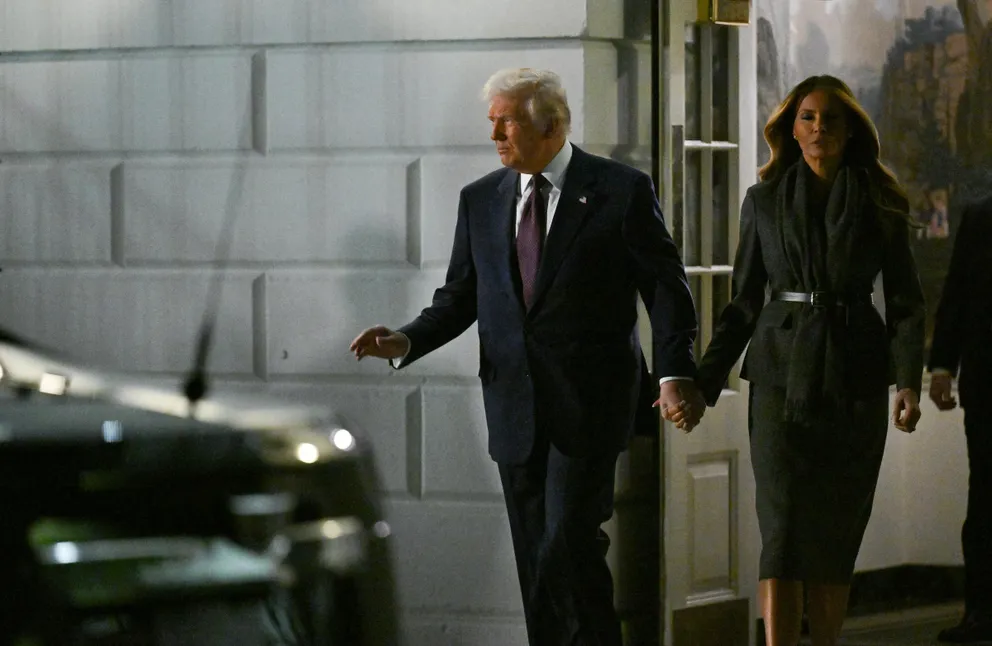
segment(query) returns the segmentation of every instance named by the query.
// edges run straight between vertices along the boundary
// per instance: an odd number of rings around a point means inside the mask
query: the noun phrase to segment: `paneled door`
[[[733,258],[736,248],[740,205],[747,187],[754,182],[757,138],[755,38],[753,26],[741,27],[697,23],[697,0],[660,0],[657,73],[659,148],[659,191],[667,221],[681,251],[695,299],[700,326],[697,344],[697,358],[705,350],[723,306],[729,301]],[[661,498],[663,506],[662,643],[668,646],[752,646],[755,642],[758,541],[747,427],[747,384],[740,381],[735,368],[716,408],[709,408],[701,424],[689,435],[666,423],[661,444]]]

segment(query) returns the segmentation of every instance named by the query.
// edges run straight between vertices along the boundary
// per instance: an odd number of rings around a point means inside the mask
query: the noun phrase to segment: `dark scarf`
[[[835,296],[849,293],[852,266],[858,261],[858,245],[866,239],[861,233],[866,220],[868,202],[867,177],[864,171],[846,166],[841,168],[830,191],[825,210],[810,205],[813,176],[805,161],[801,159],[786,171],[777,187],[776,211],[785,254],[792,272],[792,290],[802,292],[825,291]],[[803,304],[796,313],[794,340],[789,364],[786,391],[785,420],[808,424],[816,420],[835,420],[847,406],[847,386],[844,371],[846,329],[836,324],[838,311],[834,308],[816,308]]]

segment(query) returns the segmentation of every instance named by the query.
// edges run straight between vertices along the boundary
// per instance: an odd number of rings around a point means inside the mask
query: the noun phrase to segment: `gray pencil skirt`
[[[756,505],[762,544],[758,577],[832,584],[850,583],[856,559],[870,515],[886,439],[888,420],[888,397],[886,392],[855,403],[843,423],[804,425],[784,422],[785,389],[751,384],[749,414],[750,449],[756,486]]]

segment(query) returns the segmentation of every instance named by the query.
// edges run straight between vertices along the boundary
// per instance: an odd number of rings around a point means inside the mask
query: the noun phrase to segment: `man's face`
[[[548,162],[546,149],[550,144],[550,137],[535,126],[525,107],[525,100],[518,96],[501,96],[494,97],[491,103],[488,117],[492,125],[491,139],[496,143],[497,151],[503,165],[520,172],[533,174],[541,171]]]

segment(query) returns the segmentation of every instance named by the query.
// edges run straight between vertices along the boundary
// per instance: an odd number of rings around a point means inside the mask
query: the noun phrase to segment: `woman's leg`
[[[759,581],[759,601],[764,622],[766,646],[797,646],[800,638],[803,610],[803,584],[799,581],[776,579],[764,579]]]
[[[807,601],[807,612],[809,617],[811,641],[813,646],[836,646],[847,610],[850,586],[845,584],[818,584],[810,583],[806,585]]]

